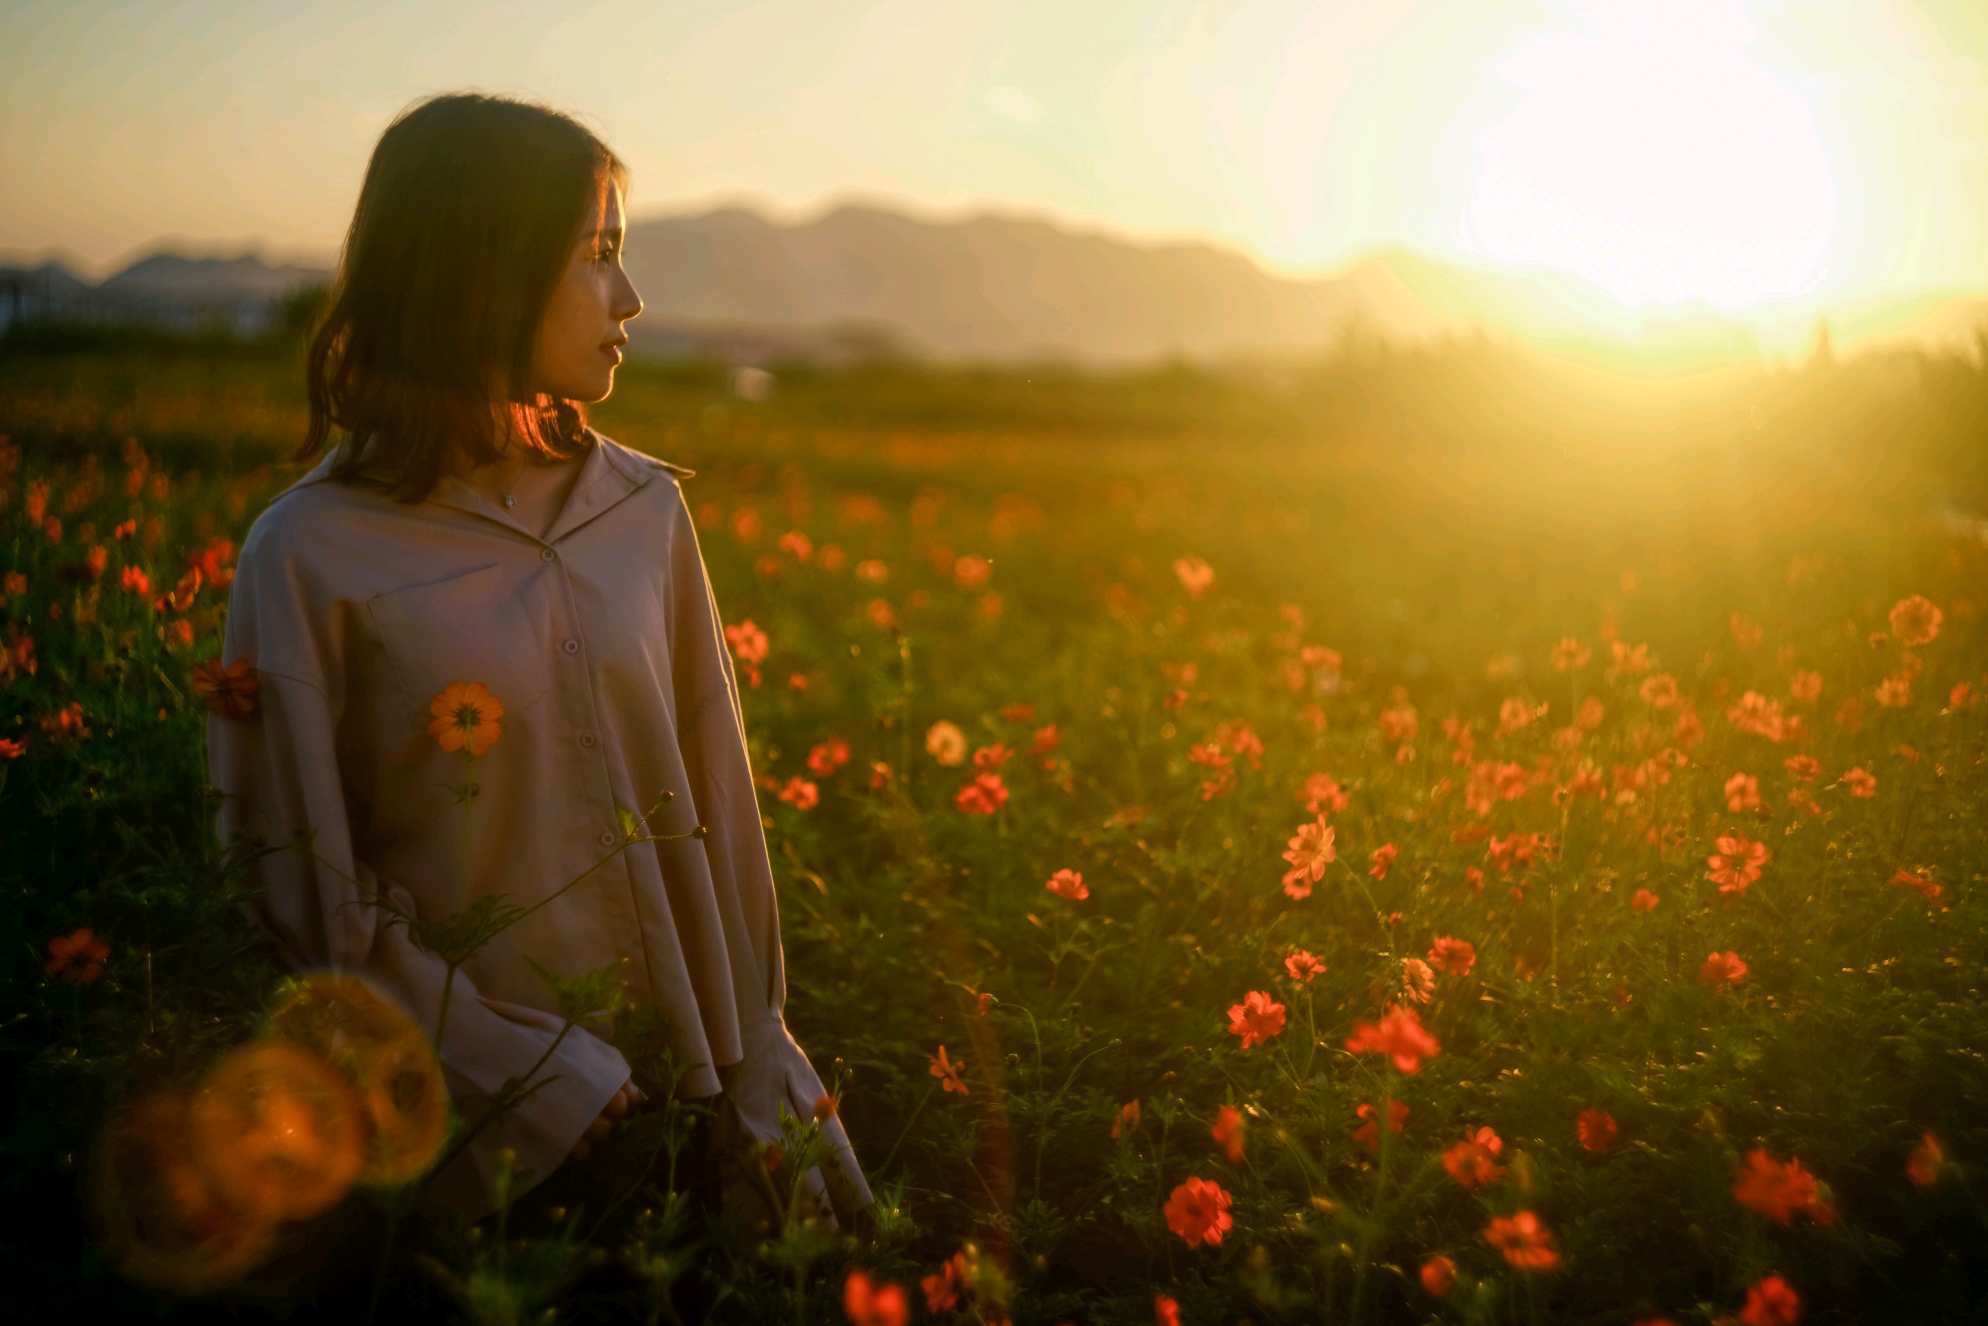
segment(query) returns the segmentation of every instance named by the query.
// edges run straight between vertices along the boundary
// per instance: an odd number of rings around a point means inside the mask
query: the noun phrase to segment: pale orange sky
[[[764,0],[760,3],[507,3],[14,0],[0,23],[0,248],[17,256],[59,248],[94,272],[164,237],[328,255],[344,227],[369,148],[393,113],[421,94],[467,86],[533,96],[589,117],[633,166],[635,215],[743,200],[792,217],[853,196],[947,217],[992,204],[1137,234],[1205,236],[1247,249],[1281,271],[1324,271],[1381,246],[1567,268],[1634,305],[1701,299],[1726,306],[1921,287],[1988,286],[1988,0],[1263,0],[1259,3]]]

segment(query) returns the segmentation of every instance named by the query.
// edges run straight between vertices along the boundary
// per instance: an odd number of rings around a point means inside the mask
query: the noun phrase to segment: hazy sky
[[[0,251],[65,250],[94,272],[164,237],[330,253],[343,230],[371,144],[397,110],[426,93],[468,87],[533,96],[588,117],[632,165],[635,215],[745,200],[793,217],[854,196],[948,217],[988,205],[1065,217],[1123,232],[1218,237],[1287,270],[1323,271],[1380,246],[1568,267],[1634,303],[1698,297],[1737,307],[1767,296],[1988,281],[1988,0],[1007,0],[504,2],[0,0]]]

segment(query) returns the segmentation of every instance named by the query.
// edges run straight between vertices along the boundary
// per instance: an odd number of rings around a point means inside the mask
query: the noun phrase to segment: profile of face
[[[622,324],[638,315],[644,307],[621,262],[625,228],[621,190],[612,185],[590,210],[547,306],[535,336],[533,370],[535,389],[553,397],[592,403],[606,398],[612,390],[614,371],[622,359],[620,348],[628,339]]]

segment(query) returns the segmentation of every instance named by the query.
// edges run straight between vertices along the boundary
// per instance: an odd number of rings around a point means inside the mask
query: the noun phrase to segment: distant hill
[[[244,336],[264,331],[276,314],[276,302],[300,289],[329,280],[328,269],[295,264],[270,265],[254,252],[231,258],[195,258],[161,251],[134,262],[94,285],[59,263],[44,263],[33,268],[0,267],[0,329],[22,322],[121,323],[187,330],[220,324]]]

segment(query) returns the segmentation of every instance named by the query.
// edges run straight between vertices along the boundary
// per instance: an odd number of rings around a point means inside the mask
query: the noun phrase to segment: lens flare
[[[269,1019],[270,1037],[310,1050],[338,1070],[355,1092],[370,1135],[358,1182],[370,1186],[395,1186],[418,1178],[434,1161],[448,1135],[448,1095],[437,1062],[424,1034],[400,1006],[365,980],[350,973],[319,972],[291,980],[277,997]]]
[[[281,1041],[261,1041],[233,1050],[217,1064],[193,1099],[190,1113],[193,1141],[207,1168],[233,1202],[271,1220],[301,1219],[320,1213],[341,1199],[357,1179],[365,1159],[366,1125],[357,1099],[345,1077],[317,1054]]]

